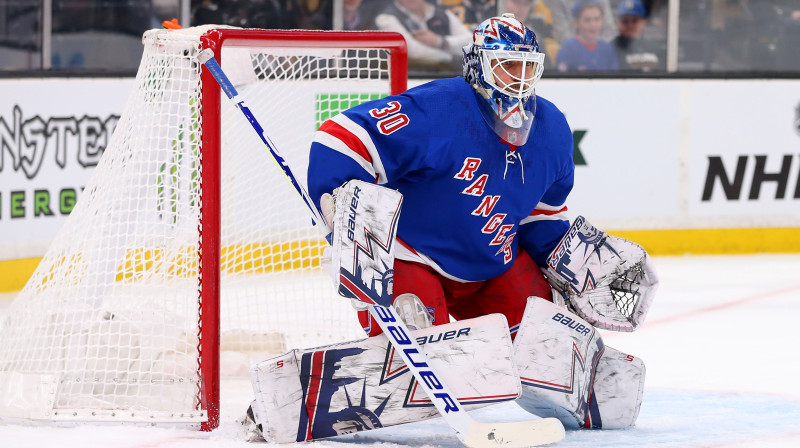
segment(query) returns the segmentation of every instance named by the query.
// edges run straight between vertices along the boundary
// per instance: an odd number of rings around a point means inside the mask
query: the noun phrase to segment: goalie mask
[[[473,42],[464,48],[463,76],[479,96],[478,102],[484,119],[497,135],[507,142],[517,146],[524,144],[527,140],[535,112],[535,101],[528,101],[533,97],[535,84],[541,77],[543,71],[544,53],[540,53],[535,33],[526,27],[511,14],[506,13],[499,17],[487,19],[478,26],[473,34]]]

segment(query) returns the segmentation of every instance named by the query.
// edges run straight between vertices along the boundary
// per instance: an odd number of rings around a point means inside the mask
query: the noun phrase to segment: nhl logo
[[[513,145],[516,145],[519,139],[519,136],[517,131],[513,130],[508,130],[508,131],[505,137],[505,140],[509,143]]]
[[[800,104],[799,102],[795,110],[794,127],[795,131],[799,136],[800,134]]]

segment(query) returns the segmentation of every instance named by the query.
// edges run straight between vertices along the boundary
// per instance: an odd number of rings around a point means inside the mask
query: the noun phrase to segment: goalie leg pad
[[[588,323],[566,309],[540,298],[532,297],[529,301],[517,337],[514,342],[514,359],[519,370],[524,392],[518,403],[526,410],[542,417],[557,417],[568,428],[624,428],[632,426],[638,416],[643,394],[645,370],[643,360],[626,354],[605,345],[597,331]]]
[[[262,427],[264,439],[271,442],[286,443],[322,438],[427,419],[439,415],[423,390],[417,387],[415,379],[384,335],[357,341],[304,350],[296,350],[256,364],[250,371],[255,395],[253,416]],[[507,322],[503,316],[495,314],[415,331],[411,334],[423,348],[432,366],[443,375],[442,379],[467,409],[473,409],[498,402],[518,399],[521,392],[520,381],[512,360],[512,349]],[[435,377],[427,377],[426,381],[433,389],[440,380]]]
[[[646,369],[644,363],[640,358],[629,355],[605,345],[605,351],[598,364],[594,385],[594,400],[596,401],[601,418],[602,428],[609,429],[627,428],[634,425],[638,417],[643,395]]]
[[[576,429],[591,424],[596,410],[592,406],[592,386],[600,359],[604,350],[604,344],[599,334],[589,323],[563,308],[539,297],[530,297],[514,343],[514,360],[518,368],[523,387],[523,395],[517,402],[523,409],[542,417],[557,417],[567,428]]]

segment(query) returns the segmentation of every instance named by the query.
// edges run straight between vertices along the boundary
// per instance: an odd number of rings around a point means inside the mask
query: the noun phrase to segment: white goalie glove
[[[334,223],[336,196],[339,191],[339,187],[333,190],[333,194],[329,193],[323,193],[320,199],[320,211],[323,218],[328,227],[333,231]]]
[[[323,260],[323,265],[333,280],[338,290],[341,288],[341,276],[342,268],[350,272],[359,272],[361,276],[372,276],[372,280],[363,285],[367,289],[380,289],[377,294],[392,296],[393,280],[393,269],[386,268],[393,266],[394,257],[392,248],[396,230],[397,218],[402,200],[402,195],[395,191],[376,185],[355,180],[346,183],[334,190],[332,194],[324,193],[320,200],[321,213],[326,222],[335,232],[330,250],[326,251],[328,258]],[[415,294],[406,293],[392,299],[391,303],[400,317],[412,331],[432,326],[431,318],[426,308]],[[355,310],[367,310],[368,302],[353,299],[352,303]],[[368,244],[364,229],[369,229],[369,233],[376,237]],[[358,250],[359,245],[363,248],[370,246],[370,251]]]
[[[337,287],[341,292],[341,271],[359,272],[361,276],[372,276],[373,280],[362,286],[368,289],[374,289],[380,284],[379,292],[388,306],[390,301],[398,315],[412,331],[432,326],[431,317],[421,300],[415,294],[405,293],[393,298],[393,268],[394,258],[392,249],[396,231],[397,217],[403,195],[393,190],[360,181],[350,181],[335,189],[332,194],[324,193],[320,199],[321,213],[329,226],[335,229],[332,245],[323,264]],[[367,309],[369,301],[352,299],[353,308],[362,311]],[[378,238],[367,238],[364,229]],[[370,247],[368,251],[358,251],[359,246],[363,248]]]
[[[643,248],[637,244],[618,237],[610,236],[596,228],[579,215],[548,258],[545,274],[556,292],[562,295],[577,314],[596,327],[610,330],[628,332],[634,331],[644,320],[656,291],[658,280],[652,261]]]

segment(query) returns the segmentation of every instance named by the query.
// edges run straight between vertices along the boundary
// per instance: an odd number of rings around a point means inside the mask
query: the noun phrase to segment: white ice
[[[562,448],[648,447],[703,448],[792,448],[800,446],[800,360],[797,346],[800,317],[800,255],[761,255],[753,256],[655,257],[661,285],[646,324],[633,334],[603,333],[606,344],[644,359],[647,367],[647,380],[642,408],[636,427],[626,430],[595,430],[569,431],[565,440],[551,446]],[[224,380],[221,424],[217,430],[207,433],[186,430],[142,427],[84,425],[68,428],[0,424],[0,447],[85,448],[199,448],[254,447],[243,439],[235,420],[243,414],[251,394],[245,381]],[[303,444],[313,448],[413,447],[457,447],[462,446],[440,418],[425,422],[387,428]],[[512,402],[472,412],[478,420],[511,421],[530,417]],[[8,305],[0,298],[0,312]]]

